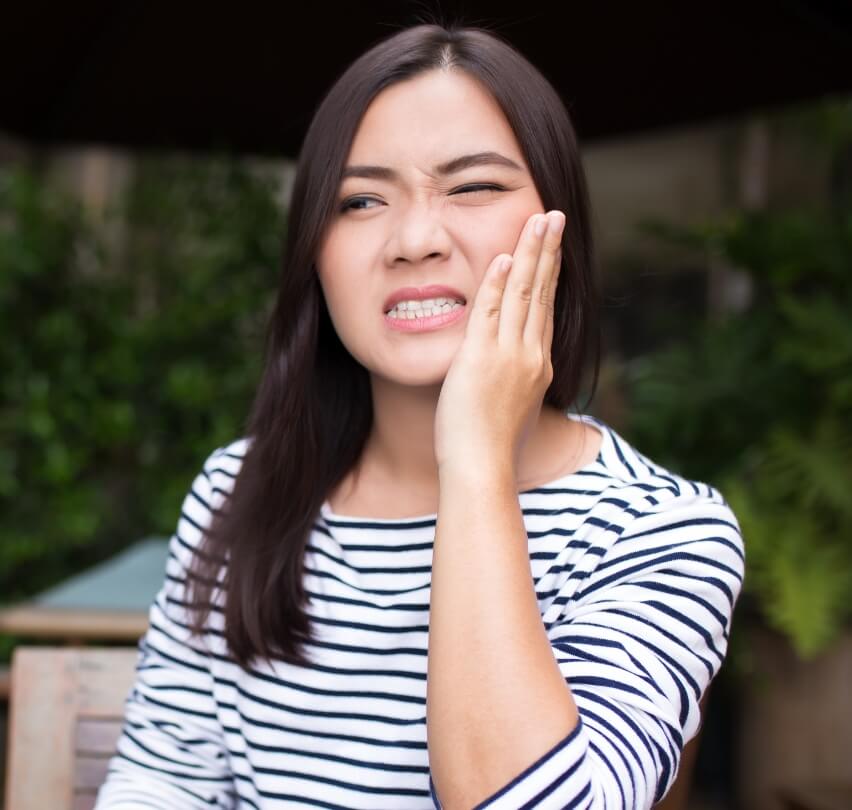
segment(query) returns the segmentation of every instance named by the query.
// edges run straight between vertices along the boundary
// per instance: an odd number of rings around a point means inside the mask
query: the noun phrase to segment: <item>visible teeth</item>
[[[388,317],[402,319],[412,319],[433,316],[446,313],[462,307],[463,303],[450,299],[441,298],[437,299],[431,299],[421,302],[401,302],[388,312]],[[412,303],[417,303],[416,307],[411,306]],[[428,307],[425,304],[432,302]]]
[[[452,305],[456,299],[444,297],[439,297],[433,299],[401,301],[395,305],[396,309],[401,311],[412,310],[428,310],[448,304]]]

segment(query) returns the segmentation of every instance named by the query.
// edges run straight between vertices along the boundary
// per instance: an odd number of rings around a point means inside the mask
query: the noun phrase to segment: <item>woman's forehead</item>
[[[393,85],[381,92],[368,107],[355,134],[346,165],[379,165],[401,167],[413,164],[424,170],[464,155],[491,151],[503,155],[523,165],[523,158],[513,132],[499,105],[476,81],[462,74],[431,71],[426,74]]]

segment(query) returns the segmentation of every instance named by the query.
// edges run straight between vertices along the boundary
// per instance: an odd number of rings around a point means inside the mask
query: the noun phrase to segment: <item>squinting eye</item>
[[[498,192],[505,191],[505,188],[497,184],[491,184],[484,183],[480,184],[469,184],[458,188],[450,192],[451,195],[472,193],[493,191]],[[351,210],[368,210],[370,206],[360,204],[373,202],[379,204],[384,204],[379,200],[373,198],[361,196],[357,196],[345,200],[340,206],[340,211],[345,212]]]
[[[503,187],[496,184],[471,184],[460,187],[452,192],[452,194],[467,193],[472,193],[482,191],[505,191]]]

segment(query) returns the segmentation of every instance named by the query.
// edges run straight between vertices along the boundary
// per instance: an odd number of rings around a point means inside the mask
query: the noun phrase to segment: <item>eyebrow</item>
[[[447,176],[475,166],[496,165],[519,171],[523,171],[522,167],[513,160],[494,151],[485,151],[457,157],[433,167],[433,172],[439,176]],[[345,168],[341,178],[358,177],[377,180],[394,181],[399,179],[398,172],[388,167],[373,165],[353,165]]]

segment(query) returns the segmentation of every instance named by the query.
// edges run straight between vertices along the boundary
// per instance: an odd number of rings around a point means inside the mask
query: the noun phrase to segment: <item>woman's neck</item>
[[[434,428],[436,412],[441,386],[404,386],[373,377],[371,386],[373,399],[373,425],[364,453],[364,461],[380,471],[387,480],[405,481],[413,487],[437,484],[438,468],[434,450]]]
[[[388,510],[405,514],[423,514],[436,512],[439,489],[438,467],[434,451],[434,425],[440,385],[433,387],[402,386],[373,378],[373,427],[360,460],[329,499],[333,511],[340,514],[383,514]],[[543,404],[536,428],[521,451],[517,480],[518,491],[529,489],[567,474],[596,458],[600,443],[600,433],[594,429],[567,418],[562,411]],[[391,507],[388,499],[396,501]]]

